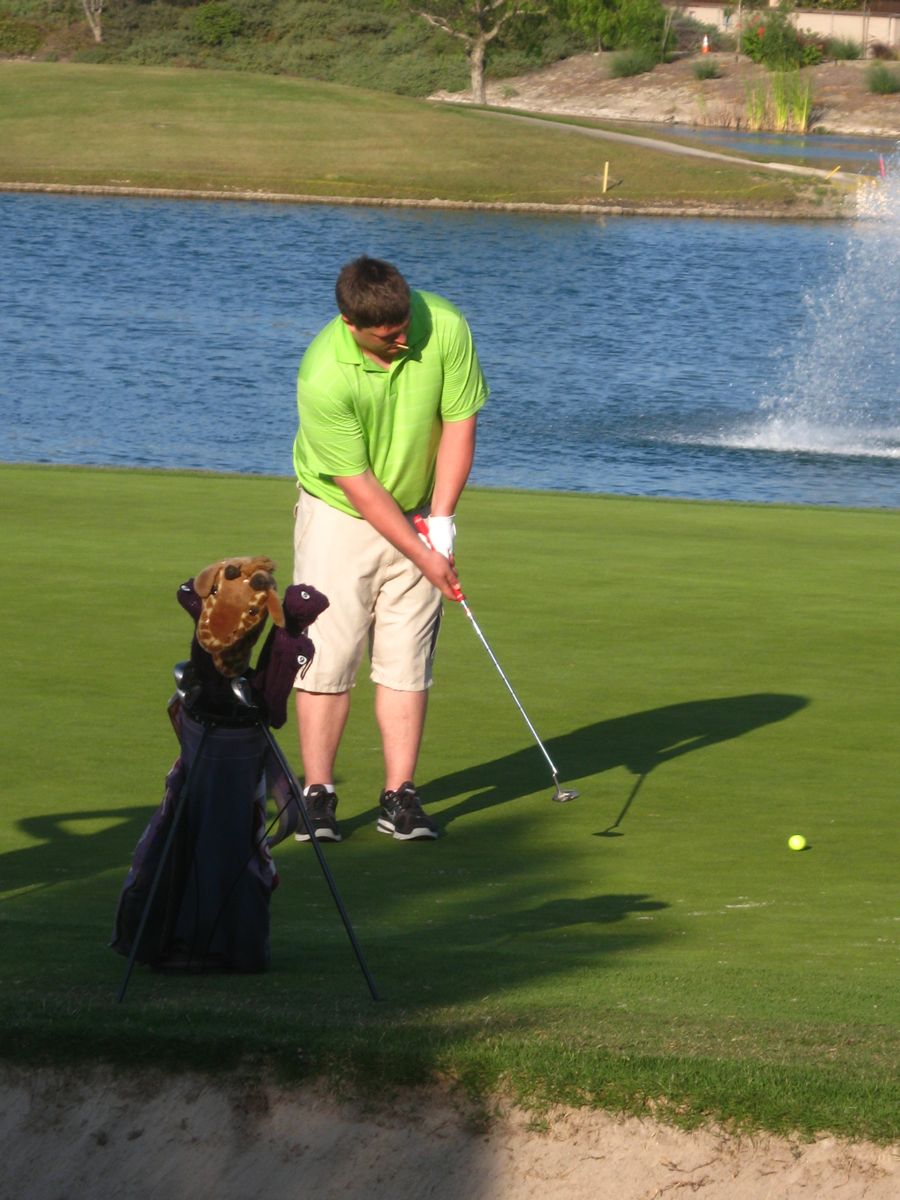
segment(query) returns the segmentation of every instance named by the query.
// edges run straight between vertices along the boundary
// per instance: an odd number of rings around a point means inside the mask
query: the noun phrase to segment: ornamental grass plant
[[[875,62],[868,67],[866,73],[866,86],[871,93],[879,95],[890,95],[900,92],[900,69],[891,69],[882,62]]]
[[[745,111],[745,123],[747,128],[754,131],[761,130],[804,133],[808,131],[813,105],[811,84],[798,71],[774,73],[767,82],[748,88]]]

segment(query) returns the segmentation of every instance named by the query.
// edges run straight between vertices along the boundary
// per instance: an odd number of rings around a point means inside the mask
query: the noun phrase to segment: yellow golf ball
[[[798,851],[805,849],[807,844],[806,839],[803,835],[795,834],[788,838],[788,845],[791,850]]]

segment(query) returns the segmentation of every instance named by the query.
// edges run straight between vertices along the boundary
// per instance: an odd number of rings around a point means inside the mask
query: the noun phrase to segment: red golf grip
[[[430,539],[428,527],[425,518],[418,514],[413,517],[414,526],[425,542],[429,549],[434,549]],[[455,589],[455,599],[461,603],[465,598],[464,594],[458,584]]]

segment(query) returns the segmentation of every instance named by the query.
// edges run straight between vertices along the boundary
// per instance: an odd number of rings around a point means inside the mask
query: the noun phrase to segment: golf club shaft
[[[527,714],[484,634],[478,624],[465,598],[461,596],[459,601],[467,618],[490,658],[548,764],[555,781],[558,772],[534,726]]]
[[[559,787],[557,769],[531,721],[484,634],[478,624],[461,588],[457,588],[456,600],[461,606],[472,627],[488,654],[550,768],[555,784]],[[430,539],[428,528],[424,518],[417,515],[413,518],[416,529],[429,548],[434,549]]]

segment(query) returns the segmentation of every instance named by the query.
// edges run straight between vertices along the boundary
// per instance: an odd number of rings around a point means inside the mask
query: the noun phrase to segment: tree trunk
[[[98,44],[102,43],[102,13],[104,0],[82,0],[83,8],[95,42]]]
[[[486,41],[483,37],[473,38],[468,48],[468,52],[471,87],[473,102],[482,104],[486,102],[484,71]]]

